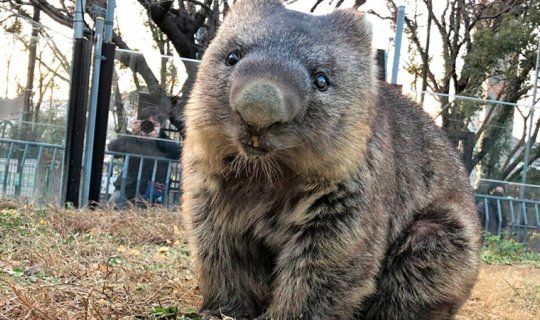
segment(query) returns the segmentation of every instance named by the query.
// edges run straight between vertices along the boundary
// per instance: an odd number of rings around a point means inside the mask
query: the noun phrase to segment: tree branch
[[[143,0],[138,0],[141,5],[147,10],[152,21],[159,27],[161,31],[165,33],[174,46],[180,57],[191,58],[196,58],[196,48],[194,45],[193,37],[198,28],[195,24],[194,19],[184,10],[180,9],[177,15],[174,15],[171,11],[172,5],[172,1],[158,2]],[[208,2],[212,0],[205,0]]]
[[[63,13],[61,9],[59,9],[48,3],[48,1],[42,0],[30,0],[30,3],[44,12],[55,21],[63,25],[68,27],[72,27],[73,22],[73,18]]]
[[[476,146],[476,143],[479,139],[480,137],[487,127],[489,122],[490,122],[495,110],[495,106],[491,107],[483,121],[482,125],[481,126],[478,130],[475,135],[475,143],[474,143]],[[476,163],[472,164],[475,165],[476,165]],[[480,160],[481,159],[477,160],[480,161]]]
[[[383,16],[380,14],[371,9],[369,11],[368,9],[368,14],[370,14],[374,15],[379,18],[383,20],[393,20],[393,17],[389,16]]]
[[[323,1],[324,0],[316,0],[316,2],[312,7],[310,10],[311,13],[313,13],[316,9]]]

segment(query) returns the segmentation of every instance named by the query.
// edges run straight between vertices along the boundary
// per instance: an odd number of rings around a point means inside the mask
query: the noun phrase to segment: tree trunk
[[[424,102],[425,94],[424,92],[426,91],[428,83],[427,82],[427,75],[429,64],[429,55],[430,39],[432,19],[431,15],[428,15],[427,28],[426,42],[425,46],[425,50],[423,53],[424,56],[422,60],[423,60],[422,71],[422,82],[421,93],[420,104],[423,108],[424,106]]]
[[[121,94],[117,80],[114,86],[114,109],[113,114],[116,120],[115,123],[115,132],[118,133],[125,134],[127,131],[127,117],[125,113],[124,105],[122,99]]]
[[[27,140],[31,135],[28,129],[30,129],[27,122],[31,122],[33,117],[33,110],[32,99],[34,87],[34,78],[36,63],[39,28],[40,15],[41,11],[38,7],[34,7],[34,11],[32,19],[36,22],[33,26],[30,42],[28,58],[27,76],[24,97],[24,102],[22,116],[23,125],[21,126],[20,139],[23,140]]]

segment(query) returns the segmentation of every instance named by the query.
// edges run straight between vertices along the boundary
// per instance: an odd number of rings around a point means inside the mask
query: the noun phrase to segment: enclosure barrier
[[[60,204],[63,157],[64,148],[60,145],[6,139],[0,138],[0,198],[11,198],[22,199],[40,206],[51,204]],[[135,168],[136,175],[131,179],[136,181],[135,193],[144,195],[141,185],[146,177],[150,181],[160,180],[164,187],[161,196],[155,197],[153,189],[150,190],[148,195],[152,200],[145,203],[143,196],[133,199],[132,205],[139,205],[158,204],[168,207],[179,205],[181,189],[180,184],[181,178],[179,160],[173,160],[165,158],[115,152],[106,152],[106,160],[103,167],[103,173],[101,187],[101,203],[107,203],[115,188],[112,184],[119,178],[119,196],[124,200],[126,193],[126,184],[128,180],[128,173]],[[159,174],[160,170],[163,174]]]
[[[498,236],[502,238],[511,238],[528,245],[530,249],[540,253],[540,202],[536,201],[506,197],[500,197],[482,194],[475,194],[477,208],[484,206],[484,212],[478,211],[479,216],[485,220],[483,226],[486,235],[490,234]]]
[[[58,177],[61,176],[63,152],[63,147],[59,145],[36,142],[29,142],[0,138],[0,193],[1,197],[22,198],[27,199],[41,205],[53,202],[54,200],[59,201],[60,191],[60,181]]]
[[[101,202],[107,202],[115,191],[119,193],[118,196],[121,199],[127,199],[130,204],[122,204],[121,207],[127,205],[142,206],[158,204],[168,207],[178,206],[180,204],[181,184],[181,173],[179,160],[172,160],[167,158],[125,153],[107,151],[103,169],[103,175],[101,193]],[[146,180],[152,183],[157,182],[163,184],[163,190],[159,196],[155,198],[154,189],[142,190],[148,186],[145,183]],[[130,180],[135,183],[135,198],[129,199],[134,195],[128,195],[127,188],[129,188]],[[120,181],[119,189],[112,184],[118,180]],[[136,172],[136,176],[131,176],[133,172]],[[162,171],[165,175],[158,173]]]

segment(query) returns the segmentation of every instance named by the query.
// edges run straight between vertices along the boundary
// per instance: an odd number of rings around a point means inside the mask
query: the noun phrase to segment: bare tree
[[[28,140],[29,130],[25,127],[27,123],[32,121],[33,110],[33,106],[32,99],[34,88],[34,76],[36,64],[37,48],[37,38],[39,34],[39,29],[35,24],[39,24],[41,11],[39,8],[34,8],[32,19],[33,23],[34,22],[29,45],[28,52],[28,62],[26,79],[26,83],[24,95],[24,102],[22,116],[23,122],[23,126],[20,132],[20,140]]]
[[[450,101],[449,94],[472,96],[485,96],[485,82],[495,77],[504,83],[504,89],[494,99],[515,103],[527,96],[530,87],[529,76],[534,67],[534,61],[536,45],[535,30],[540,24],[538,16],[539,6],[537,1],[524,0],[474,1],[438,1],[436,8],[432,0],[409,1],[422,9],[405,18],[407,35],[415,52],[418,65],[409,65],[408,70],[418,79],[422,79],[422,90],[428,89],[440,95],[442,126],[451,133],[457,131],[468,131],[468,125],[481,109],[478,104],[457,100]],[[505,179],[516,179],[516,169],[522,160],[523,147],[525,142],[525,131],[517,145],[508,152],[499,152],[507,142],[516,109],[511,107],[487,107],[486,117],[475,134],[476,152],[471,160],[473,166],[481,162],[484,174],[492,178]],[[439,37],[443,44],[441,51],[444,64],[442,72],[436,73],[430,63],[434,53],[430,51],[429,45],[431,36]],[[393,16],[384,16],[375,12],[371,12],[384,19],[394,20],[397,13],[397,1],[388,1],[387,6]],[[420,39],[421,28],[427,24],[427,32],[431,32],[423,43]],[[538,122],[532,134],[535,142],[538,132]],[[540,155],[532,151],[531,161],[536,160]],[[527,119],[528,115],[521,112],[518,114]]]

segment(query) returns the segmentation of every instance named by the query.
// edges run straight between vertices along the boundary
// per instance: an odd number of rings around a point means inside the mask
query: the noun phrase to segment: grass
[[[476,285],[469,299],[460,311],[457,320],[535,320],[540,319],[540,268],[527,265],[483,265]]]
[[[540,255],[529,250],[527,246],[510,238],[501,239],[497,236],[487,236],[485,249],[481,257],[482,261],[488,264],[504,264],[508,265],[517,264],[529,264],[535,266],[540,267]],[[538,234],[535,234],[531,237],[538,237]]]
[[[2,201],[0,205],[0,319],[160,319],[195,320],[201,318],[194,312],[200,302],[197,285],[190,267],[189,251],[179,215],[162,209],[113,211],[107,210],[83,211],[52,208],[37,210],[24,204]],[[478,282],[469,300],[460,312],[458,320],[540,319],[540,270],[535,256],[510,244],[494,241],[482,257],[484,261]],[[511,260],[504,258],[509,252],[514,252]]]
[[[11,203],[3,203],[0,207],[0,319],[179,319],[192,312],[199,302],[196,285],[189,264],[189,252],[178,216],[163,210],[88,211],[63,210],[52,208],[41,211]]]

